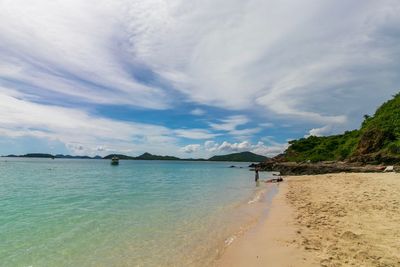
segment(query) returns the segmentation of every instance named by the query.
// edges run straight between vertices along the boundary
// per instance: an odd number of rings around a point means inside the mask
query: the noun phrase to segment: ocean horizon
[[[256,186],[254,182],[254,173],[248,170],[248,163],[226,162],[140,161],[121,160],[119,166],[111,166],[109,160],[1,158],[0,163],[0,238],[2,242],[0,249],[1,266],[183,266],[203,266],[212,263],[246,226],[253,224],[263,214],[254,204],[260,202],[266,191],[265,185]],[[269,177],[270,173],[263,173],[263,178]],[[229,168],[232,164],[238,168]]]

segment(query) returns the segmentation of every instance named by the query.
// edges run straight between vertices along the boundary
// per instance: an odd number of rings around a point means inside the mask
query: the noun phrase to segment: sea
[[[267,212],[267,203],[276,192],[265,183],[254,183],[254,172],[249,171],[248,163],[227,162],[149,161],[121,160],[119,166],[112,166],[108,160],[9,158],[0,158],[0,266],[36,267],[43,266],[211,266],[224,250],[251,226],[258,223]],[[261,180],[270,177],[271,173],[261,173]]]

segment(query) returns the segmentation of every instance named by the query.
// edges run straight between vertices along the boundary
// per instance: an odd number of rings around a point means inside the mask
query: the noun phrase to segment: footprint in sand
[[[350,231],[345,231],[341,236],[341,238],[348,240],[354,240],[359,238],[361,236]]]

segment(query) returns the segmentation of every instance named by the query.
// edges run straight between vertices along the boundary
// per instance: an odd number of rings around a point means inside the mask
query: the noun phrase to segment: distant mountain
[[[241,152],[239,153],[235,153],[226,155],[222,155],[214,156],[208,159],[210,161],[225,161],[244,162],[262,162],[268,159],[267,157],[252,153],[253,152]]]
[[[10,154],[12,155],[8,155],[5,157],[13,157],[32,158],[48,158],[67,159],[102,159],[102,157],[98,156],[93,157],[85,156],[79,156],[65,155],[61,154],[53,155],[45,153],[27,153],[29,154],[20,155],[16,155]]]
[[[269,158],[249,152],[233,153],[233,154],[214,156],[208,159],[198,158],[200,159],[195,159],[191,158],[183,159],[173,156],[168,156],[154,155],[146,152],[139,156],[135,157],[122,154],[111,154],[104,157],[97,156],[93,157],[85,156],[78,156],[64,155],[60,154],[54,155],[42,153],[31,153],[23,155],[9,155],[6,157],[15,157],[38,158],[45,158],[68,159],[110,159],[115,156],[123,160],[157,160],[196,161],[225,161],[248,162],[261,162],[266,160]]]
[[[34,158],[53,158],[54,156],[50,154],[42,153],[27,153],[29,154],[21,155],[7,155],[7,157],[17,157]]]
[[[134,157],[121,154],[111,154],[104,157],[104,159],[110,159],[114,156],[116,156],[120,159],[137,160],[180,160],[182,159],[172,156],[166,156],[154,155],[146,152],[141,155],[137,157]]]
[[[143,154],[135,158],[135,159],[140,160],[180,160],[182,159],[172,156],[165,156],[153,155],[147,152]]]
[[[249,152],[234,153],[232,154],[218,156],[214,156],[208,159],[192,159],[194,158],[182,159],[177,157],[171,156],[165,156],[153,155],[147,152],[137,157],[133,157],[119,154],[111,154],[104,157],[104,159],[111,159],[114,155],[121,159],[140,160],[171,160],[194,161],[226,161],[249,162],[261,162],[266,160],[269,158]]]
[[[102,158],[105,159],[113,159],[111,158],[115,156],[118,157],[120,159],[128,159],[132,160],[137,158],[135,157],[129,156],[121,154],[112,154],[108,155]]]
[[[66,155],[58,154],[53,157],[58,158],[74,159],[93,159],[92,157],[86,156],[78,156]]]

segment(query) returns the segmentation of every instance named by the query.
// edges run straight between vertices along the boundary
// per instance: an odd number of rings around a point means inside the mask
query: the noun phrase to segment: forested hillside
[[[364,162],[371,163],[394,163],[400,161],[400,92],[390,100],[381,105],[372,116],[365,115],[360,129],[351,131],[347,131],[343,134],[330,136],[320,137],[312,136],[291,141],[289,147],[284,154],[285,161],[309,161],[313,162],[333,160],[343,160]]]

